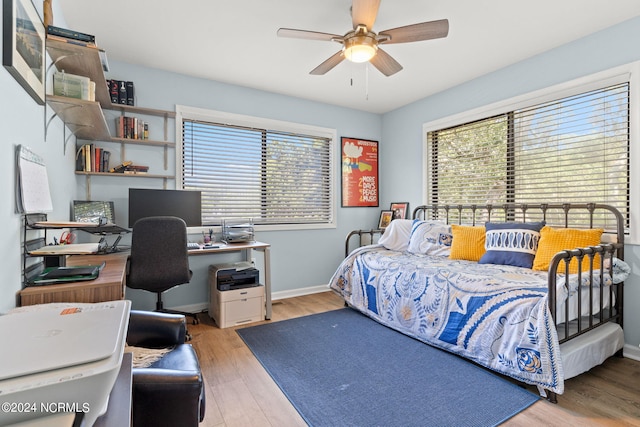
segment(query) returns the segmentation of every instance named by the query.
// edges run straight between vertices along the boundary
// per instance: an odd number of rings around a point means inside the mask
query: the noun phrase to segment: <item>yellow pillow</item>
[[[540,238],[532,269],[535,270],[548,271],[551,260],[555,254],[561,251],[597,245],[601,243],[601,237],[604,229],[583,229],[553,228],[549,226],[544,226],[540,232]],[[573,274],[578,272],[578,260],[573,258],[569,264],[569,273]],[[589,256],[584,256],[582,263],[582,272],[589,271],[590,260]],[[557,270],[560,274],[565,272],[565,262],[561,261]],[[600,264],[599,255],[594,256],[594,269]]]
[[[465,226],[452,224],[451,227],[453,236],[451,246],[450,259],[475,261],[479,261],[482,256],[486,252],[485,247],[485,236],[486,234],[484,226]]]

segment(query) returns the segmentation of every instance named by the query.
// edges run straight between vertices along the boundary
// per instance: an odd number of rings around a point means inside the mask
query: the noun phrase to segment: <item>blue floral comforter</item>
[[[547,273],[524,268],[453,260],[439,256],[413,255],[407,252],[390,251],[381,246],[373,245],[357,249],[344,260],[330,281],[330,287],[341,295],[347,303],[383,324],[431,345],[442,348],[523,382],[562,394],[564,390],[563,372],[557,335],[547,304]]]

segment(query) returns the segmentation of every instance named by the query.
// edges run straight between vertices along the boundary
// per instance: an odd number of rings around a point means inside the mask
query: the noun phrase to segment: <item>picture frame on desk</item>
[[[3,49],[2,59],[3,65],[33,99],[40,105],[44,105],[45,95],[45,81],[46,77],[45,68],[45,31],[44,26],[31,0],[3,0],[3,33],[2,37]]]

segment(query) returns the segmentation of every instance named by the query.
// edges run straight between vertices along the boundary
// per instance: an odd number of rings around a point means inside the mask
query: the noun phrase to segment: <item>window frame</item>
[[[337,228],[337,218],[338,172],[336,166],[336,155],[337,133],[336,129],[322,127],[251,116],[206,109],[181,105],[176,105],[176,157],[176,189],[183,189],[183,170],[182,163],[183,147],[182,130],[184,120],[194,120],[253,128],[261,128],[271,130],[317,136],[330,139],[331,143],[329,148],[330,178],[331,220],[326,223],[300,224],[256,224],[254,227],[256,231],[295,230]],[[209,225],[202,228],[211,228]]]
[[[635,160],[640,160],[640,149],[637,145],[640,138],[640,104],[640,62],[634,62],[551,86],[546,88],[509,98],[466,111],[437,119],[424,123],[422,127],[422,204],[429,204],[431,199],[429,185],[430,167],[426,153],[429,148],[428,132],[458,126],[467,123],[552,101],[624,82],[629,82],[629,112],[630,116],[629,125],[629,158],[630,162],[629,177],[629,233],[625,243],[636,244],[640,243],[640,193],[640,167],[635,167]]]

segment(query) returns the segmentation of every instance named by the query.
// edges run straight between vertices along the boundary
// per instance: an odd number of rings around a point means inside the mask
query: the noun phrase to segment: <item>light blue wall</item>
[[[15,149],[17,145],[25,145],[46,159],[54,210],[52,215],[62,218],[69,218],[69,202],[75,193],[76,181],[72,172],[74,165],[74,154],[72,148],[63,153],[64,130],[60,121],[54,120],[50,126],[46,141],[44,132],[45,122],[45,110],[31,98],[5,68],[0,67],[0,146],[0,222],[3,236],[0,246],[0,265],[2,269],[2,278],[0,282],[0,314],[16,306],[16,293],[21,289],[22,259],[21,237],[22,233],[21,216],[15,212]],[[46,115],[51,116],[51,109],[46,109]],[[36,8],[41,11],[42,1]]]
[[[422,124],[528,93],[570,80],[640,60],[640,18],[635,18],[614,27],[552,50],[411,104],[384,115],[382,123],[381,175],[385,177],[381,185],[382,205],[397,198],[410,201],[413,207],[422,202],[422,147],[423,141]],[[640,340],[640,247],[628,245],[625,252],[626,261],[632,266],[633,273],[625,285],[625,342],[637,346]],[[631,167],[637,167],[639,159],[632,159]],[[473,67],[462,60],[460,66]]]
[[[108,78],[132,80],[135,84],[137,105],[174,111],[176,104],[336,129],[338,138],[335,148],[336,169],[340,163],[339,136],[349,136],[380,141],[381,133],[381,116],[319,103],[186,76],[114,61],[110,61],[111,69]],[[377,224],[380,208],[338,208],[336,229],[258,232],[257,239],[271,244],[272,289],[274,293],[285,293],[312,286],[326,285],[342,258],[343,239],[351,229],[363,227],[370,228]],[[191,257],[190,264],[194,275],[190,284],[169,291],[164,298],[167,307],[196,305],[208,301],[207,274],[209,264],[233,261],[233,257],[217,257],[199,256]],[[92,177],[90,190],[92,198],[98,200],[114,200],[116,204],[116,216],[124,221],[127,217],[127,194],[129,187],[162,187],[162,180],[126,178]],[[149,164],[153,173],[165,173],[162,169],[162,149],[128,146],[126,158]],[[146,292],[127,289],[127,298],[132,300],[135,308],[151,308],[155,297]],[[84,198],[86,190],[85,179],[78,179],[77,198]],[[168,174],[175,173],[175,159],[171,150]],[[151,132],[158,132],[162,125],[153,125]],[[116,151],[119,145],[101,144]],[[162,139],[161,133],[151,138]],[[173,179],[168,187],[175,188]],[[170,139],[176,138],[172,131]],[[108,118],[109,125],[114,121]],[[261,262],[258,254],[256,261]]]

